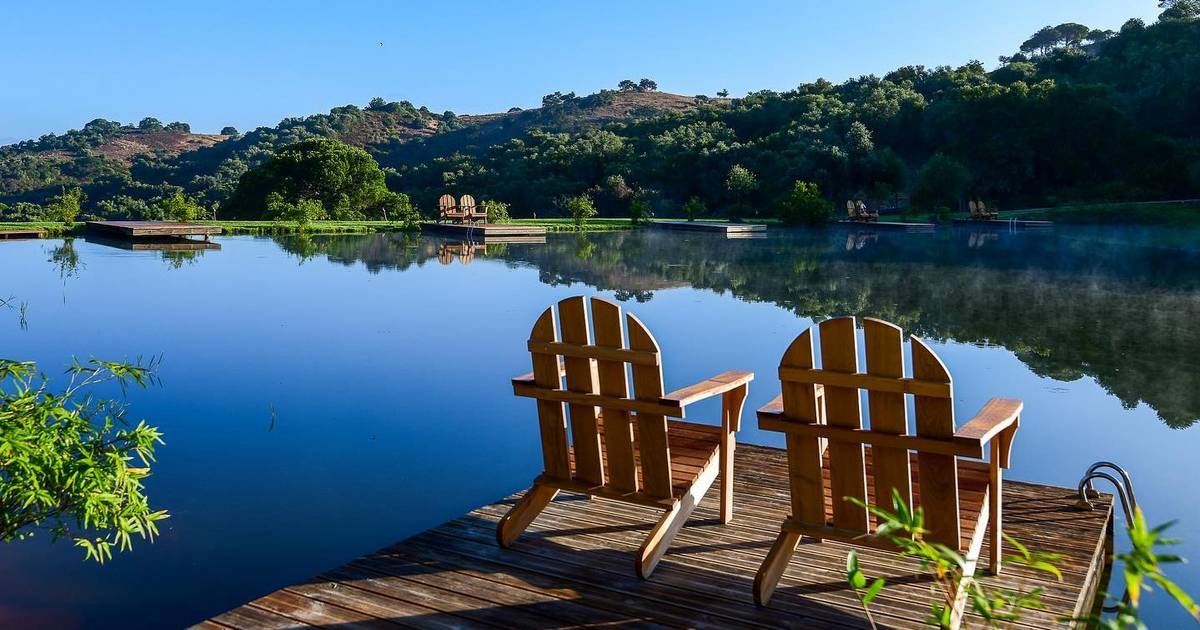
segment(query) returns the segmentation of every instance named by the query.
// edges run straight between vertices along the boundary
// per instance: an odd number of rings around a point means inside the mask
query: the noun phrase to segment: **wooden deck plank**
[[[426,223],[421,226],[424,232],[464,239],[481,240],[497,237],[544,237],[546,233],[546,227],[519,224],[465,223]],[[489,240],[488,242],[502,242]]]
[[[45,237],[43,230],[29,229],[0,229],[0,240],[15,240],[38,239]]]
[[[653,220],[649,223],[654,227],[662,229],[681,231],[707,232],[724,234],[728,236],[742,236],[766,233],[767,226],[763,224],[731,223],[704,221],[697,221],[693,222],[672,220]]]
[[[220,226],[161,221],[88,221],[86,225],[89,231],[129,238],[159,237],[168,236],[202,236],[206,237],[221,234],[223,230]]]
[[[509,550],[495,545],[495,525],[518,496],[496,502],[314,578],[209,619],[207,628],[244,629],[333,625],[340,627],[578,627],[582,626],[867,628],[856,597],[845,585],[845,558],[850,544],[802,542],[768,608],[755,607],[749,585],[789,508],[784,451],[741,444],[734,482],[735,519],[728,525],[720,525],[718,492],[708,493],[649,581],[636,578],[633,568],[636,551],[653,522],[654,509],[561,493]],[[1104,543],[1111,512],[1111,497],[1105,496],[1096,511],[1077,510],[1071,489],[1006,481],[1004,499],[1007,532],[1033,549],[1062,553],[1063,582],[1010,563],[999,576],[982,575],[984,584],[1045,588],[1046,611],[1028,611],[1016,628],[1055,626],[1055,618],[1087,611],[1103,569]],[[859,547],[860,561],[867,575],[888,577],[888,585],[871,607],[878,621],[886,627],[923,628],[930,584],[913,563],[888,552]],[[968,480],[975,471],[964,470],[961,477]],[[963,501],[979,500],[964,492]]]

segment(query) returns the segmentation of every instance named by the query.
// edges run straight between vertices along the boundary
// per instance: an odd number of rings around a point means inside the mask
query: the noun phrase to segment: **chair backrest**
[[[438,198],[438,202],[439,214],[443,216],[447,214],[452,213],[455,209],[456,204],[455,199],[452,195],[444,194]]]
[[[989,214],[989,211],[984,203],[981,199],[978,203],[978,210],[981,215],[985,215]]]
[[[952,445],[954,422],[951,377],[940,359],[916,336],[911,337],[912,377],[905,377],[902,329],[890,323],[870,318],[864,319],[865,371],[860,371],[855,318],[845,317],[827,320],[799,335],[785,352],[780,364],[784,416],[789,421],[820,423],[817,383],[823,385],[824,420],[830,428],[811,435],[788,434],[788,444],[793,518],[809,526],[826,528],[822,458],[828,450],[830,494],[833,502],[833,528],[843,531],[869,533],[872,518],[867,510],[842,499],[849,496],[890,509],[892,492],[895,488],[908,506],[913,507],[913,472],[919,473],[919,504],[924,508],[928,539],[958,550],[960,540],[957,465]],[[914,397],[915,437],[896,440],[875,438],[872,434],[913,437],[908,430],[906,396]],[[873,493],[869,493],[863,443],[872,443]],[[866,390],[870,425],[864,428],[859,394]],[[821,368],[815,368],[813,328],[819,329]],[[917,452],[918,471],[910,470],[910,450]]]
[[[472,213],[475,211],[476,206],[476,202],[473,196],[464,194],[461,197],[459,201],[459,207],[463,212]]]
[[[557,479],[578,481],[593,486],[605,486],[622,493],[639,493],[654,500],[672,498],[671,469],[665,416],[682,414],[658,402],[664,393],[659,345],[635,315],[625,314],[628,341],[623,333],[621,307],[597,296],[590,299],[590,318],[582,295],[563,300],[543,312],[533,327],[528,344],[531,353],[546,476]],[[570,441],[574,448],[574,471],[568,457],[568,437],[564,407],[569,411]],[[582,402],[561,402],[564,397],[550,393],[565,391],[588,396],[574,398]],[[560,371],[560,356],[565,370],[565,389]],[[632,395],[627,377],[627,365],[632,378]],[[602,411],[602,421],[598,421],[597,411]]]
[[[971,216],[976,216],[979,214],[979,210],[975,201],[971,200],[968,203],[969,211]]]
[[[847,200],[846,204],[846,208],[848,213],[848,218],[855,218],[857,215],[857,210],[855,205],[852,200]]]

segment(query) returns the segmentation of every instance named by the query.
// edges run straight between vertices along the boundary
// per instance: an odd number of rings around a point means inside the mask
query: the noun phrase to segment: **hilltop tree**
[[[655,91],[659,88],[656,82],[647,78],[642,78],[638,83],[638,91]]]
[[[381,97],[375,97],[370,100],[368,104],[367,109],[372,110],[381,110],[385,108],[387,104],[387,101]]]
[[[144,117],[138,124],[138,129],[145,131],[155,131],[163,129],[163,124],[157,118],[149,117]]]
[[[638,87],[637,83],[629,79],[625,79],[618,83],[618,89],[623,92],[629,92],[636,91]]]
[[[720,98],[726,98],[729,96],[729,92],[727,89],[723,89],[719,91],[715,94]]]
[[[184,133],[191,133],[190,125],[187,123],[177,121],[167,124],[164,128],[165,130],[173,132]]]
[[[1160,20],[1186,20],[1200,17],[1200,0],[1159,0],[1159,7],[1165,9],[1160,15]]]
[[[239,131],[235,127],[231,126],[225,126],[220,130],[220,135],[225,136],[235,136],[239,135]]]
[[[407,197],[393,193],[385,186],[385,177],[376,160],[363,150],[335,140],[319,138],[306,140],[284,147],[260,166],[242,175],[231,197],[222,207],[222,214],[231,218],[261,218],[268,205],[268,197],[273,193],[278,195],[276,205],[287,204],[295,206],[306,200],[320,203],[328,217],[335,220],[348,220],[383,217],[385,210],[391,220],[410,221],[417,219]]]

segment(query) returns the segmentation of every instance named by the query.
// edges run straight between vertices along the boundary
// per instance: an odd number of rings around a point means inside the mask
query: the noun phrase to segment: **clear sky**
[[[722,1],[662,2],[548,0],[541,2],[419,2],[349,0],[96,2],[92,0],[4,0],[0,28],[0,142],[74,129],[96,116],[131,123],[145,116],[189,122],[195,131],[215,132],[227,124],[245,130],[351,103],[363,105],[371,98],[405,99],[438,112],[481,113],[539,105],[541,96],[557,90],[588,94],[627,78],[651,77],[665,91],[693,95],[727,89],[735,96],[759,89],[785,90],[820,77],[836,81],[911,64],[940,65],[979,59],[991,67],[1040,26],[1070,21],[1113,30],[1134,15],[1151,22],[1158,12],[1155,0],[1098,0]]]

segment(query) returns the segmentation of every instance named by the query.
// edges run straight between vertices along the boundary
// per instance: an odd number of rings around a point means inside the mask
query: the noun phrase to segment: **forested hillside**
[[[831,203],[854,195],[933,210],[976,196],[1003,207],[1085,201],[1143,200],[1200,197],[1200,25],[1190,2],[1180,2],[1154,25],[1131,19],[1116,33],[1068,23],[1040,30],[992,69],[977,61],[957,68],[906,66],[882,76],[864,76],[837,85],[821,79],[786,92],[761,91],[735,99],[658,93],[653,81],[631,82],[587,96],[556,93],[544,97],[542,108],[464,117],[376,98],[365,107],[350,105],[241,134],[229,127],[219,135],[191,134],[186,124],[145,119],[135,126],[97,119],[76,131],[0,147],[0,219],[44,219],[52,197],[82,188],[84,215],[157,219],[165,200],[182,193],[219,218],[263,215],[234,204],[221,211],[245,175],[284,147],[312,137],[330,138],[368,151],[384,169],[388,189],[408,194],[427,213],[438,194],[465,192],[510,203],[514,216],[559,214],[565,197],[589,193],[604,214],[624,214],[635,201],[661,215],[678,215],[683,204],[719,215],[769,216],[799,181],[813,182]]]

